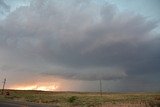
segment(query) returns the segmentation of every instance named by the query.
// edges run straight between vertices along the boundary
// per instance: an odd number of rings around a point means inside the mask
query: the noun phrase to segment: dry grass
[[[47,103],[56,105],[62,107],[72,107],[70,106],[77,107],[160,107],[160,93],[103,93],[103,94],[102,98],[98,93],[77,92],[53,92],[35,91],[25,91],[9,90],[10,94],[11,95],[3,97],[1,94],[0,99],[1,100],[11,100],[23,102],[28,102],[43,103]]]

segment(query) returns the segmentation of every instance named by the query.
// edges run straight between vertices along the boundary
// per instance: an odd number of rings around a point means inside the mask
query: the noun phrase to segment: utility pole
[[[2,93],[1,92],[2,96],[4,94],[4,90],[6,82],[6,77],[3,82]]]
[[[102,98],[102,82],[100,78],[100,94]]]

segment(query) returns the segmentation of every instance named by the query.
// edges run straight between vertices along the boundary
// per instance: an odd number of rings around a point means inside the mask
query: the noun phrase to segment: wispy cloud
[[[5,12],[9,12],[10,10],[10,6],[7,4],[6,4],[5,0],[0,0],[0,14],[4,14]]]

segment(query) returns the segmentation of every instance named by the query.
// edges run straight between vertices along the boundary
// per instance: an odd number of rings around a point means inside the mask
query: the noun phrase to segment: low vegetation
[[[9,95],[0,95],[0,101],[10,100],[12,101],[27,102],[44,103],[56,105],[62,107],[115,107],[119,106],[128,107],[160,107],[160,93],[103,93],[103,95],[101,97],[99,93],[81,92],[54,92],[36,91],[25,91],[11,90],[7,90],[9,91]]]

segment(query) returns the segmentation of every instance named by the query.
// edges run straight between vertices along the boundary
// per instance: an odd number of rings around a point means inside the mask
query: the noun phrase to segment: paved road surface
[[[51,105],[53,106],[49,105],[51,106],[43,104],[27,103],[23,103],[13,102],[0,102],[0,107],[58,107],[56,106],[55,106]]]

